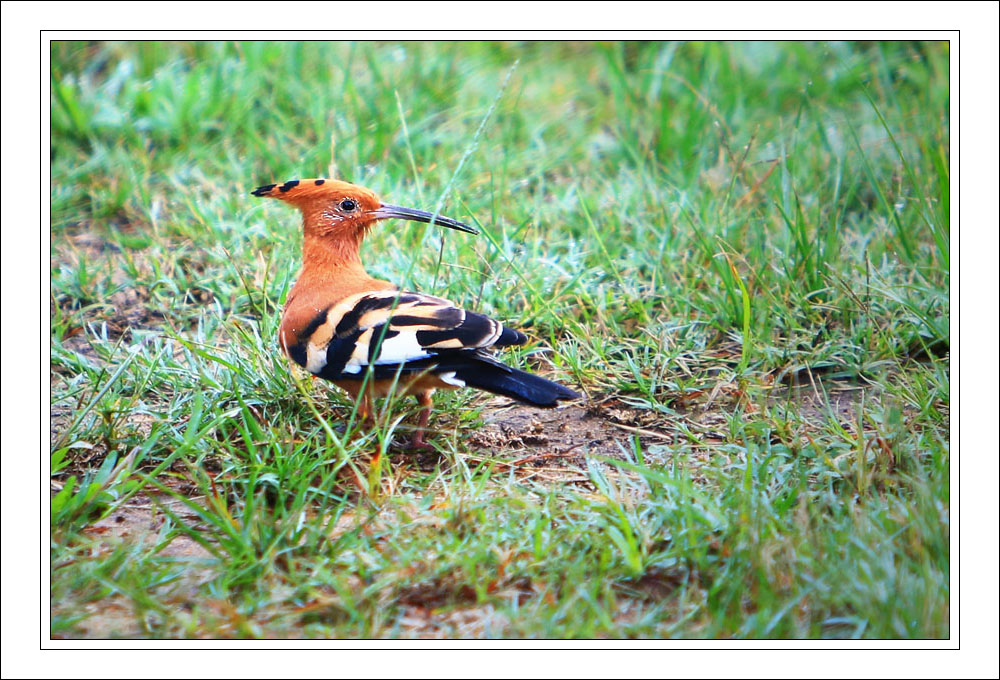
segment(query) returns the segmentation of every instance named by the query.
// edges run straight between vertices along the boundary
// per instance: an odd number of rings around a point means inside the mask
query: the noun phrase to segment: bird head
[[[454,219],[421,210],[382,203],[375,193],[368,189],[344,181],[328,179],[290,180],[280,185],[275,184],[260,186],[251,193],[255,196],[275,198],[298,207],[304,215],[304,224],[307,235],[325,236],[335,238],[362,238],[375,223],[385,219],[396,218],[435,224],[477,235],[477,230]]]

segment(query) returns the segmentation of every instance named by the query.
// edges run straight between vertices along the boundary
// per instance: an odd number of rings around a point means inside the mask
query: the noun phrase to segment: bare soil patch
[[[152,330],[162,326],[164,319],[162,312],[149,307],[150,293],[146,286],[130,286],[131,277],[123,268],[121,248],[91,230],[68,235],[53,256],[53,262],[80,263],[79,268],[93,273],[94,277],[105,277],[110,285],[117,288],[105,299],[72,298],[64,296],[50,300],[50,316],[73,319],[61,338],[65,348],[96,361],[101,359],[91,346],[83,326],[106,327],[108,339],[116,340],[124,335],[128,340],[136,330]],[[147,255],[139,251],[131,251],[130,264],[145,276],[154,272]]]
[[[70,593],[69,597],[49,602],[53,617],[61,614],[79,617],[71,630],[55,636],[64,639],[103,639],[148,637],[146,631],[142,629],[140,616],[129,598],[118,593],[81,603],[76,596],[87,598],[84,593]],[[94,560],[110,554],[119,544],[136,542],[153,547],[166,519],[148,496],[138,495],[114,512],[84,529],[83,534],[92,541],[87,550]],[[201,560],[212,559],[212,555],[200,545],[186,536],[178,534],[158,553],[162,556],[193,563],[181,571],[178,579],[158,588],[168,595],[166,599],[182,609],[198,598],[200,585],[212,577],[213,570],[196,565]],[[182,503],[165,497],[161,503],[187,522],[192,522],[197,518]],[[71,564],[55,564],[52,569],[73,568]]]
[[[487,415],[482,429],[470,435],[469,441],[474,448],[491,450],[508,455],[531,452],[570,463],[582,463],[587,456],[622,458],[631,448],[631,439],[637,435],[644,441],[671,440],[672,436],[661,430],[664,419],[650,411],[631,408],[619,402],[614,401],[601,405],[572,405],[555,409],[540,409],[527,406],[515,405],[493,411]]]
[[[143,541],[152,544],[166,520],[166,516],[160,512],[149,496],[138,495],[108,516],[94,523],[84,531],[89,535],[102,537],[109,542],[126,539]],[[178,535],[159,553],[163,555],[186,558],[211,558],[212,556],[205,548],[186,536]],[[159,502],[185,521],[192,522],[198,518],[183,503],[169,498],[162,498]]]
[[[856,421],[858,404],[864,399],[875,397],[871,389],[854,383],[823,383],[825,384],[807,385],[778,389],[773,391],[768,400],[769,405],[779,408],[783,405],[794,405],[804,421],[811,423],[821,423],[826,421],[831,415],[843,425]]]

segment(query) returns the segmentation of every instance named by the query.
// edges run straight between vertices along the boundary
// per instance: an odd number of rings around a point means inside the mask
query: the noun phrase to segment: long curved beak
[[[479,234],[478,230],[456,220],[440,215],[435,217],[432,213],[420,210],[391,205],[383,204],[380,208],[369,214],[376,219],[400,218],[425,223],[432,223],[472,234]]]

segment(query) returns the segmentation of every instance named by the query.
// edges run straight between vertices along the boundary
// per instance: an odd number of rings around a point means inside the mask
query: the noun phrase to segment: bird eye
[[[341,201],[339,205],[340,209],[344,212],[353,212],[357,207],[357,201],[348,198]]]

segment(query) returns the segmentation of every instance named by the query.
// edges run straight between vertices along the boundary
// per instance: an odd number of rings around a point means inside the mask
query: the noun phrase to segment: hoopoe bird
[[[302,268],[285,304],[278,337],[283,352],[296,364],[346,390],[356,402],[362,418],[372,419],[374,398],[394,394],[415,396],[422,408],[411,447],[429,448],[424,439],[435,390],[473,387],[539,407],[555,407],[560,400],[579,398],[579,394],[564,386],[497,361],[487,350],[525,344],[528,337],[482,314],[467,311],[442,298],[399,289],[395,284],[371,277],[362,265],[359,246],[378,221],[394,218],[430,223],[473,234],[479,231],[456,220],[419,210],[384,204],[371,190],[342,181],[326,179],[305,179],[257,187],[252,195],[279,199],[298,208],[303,216]]]

